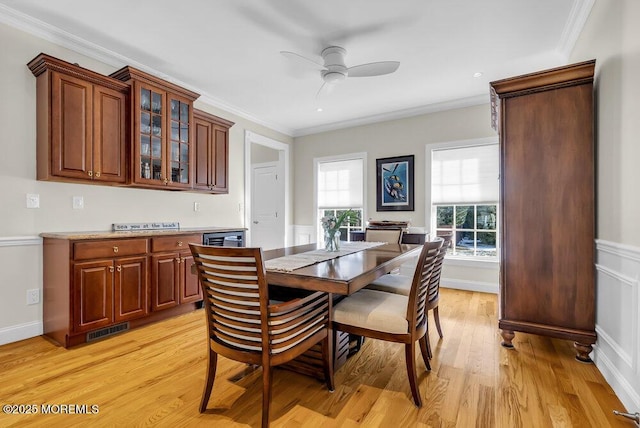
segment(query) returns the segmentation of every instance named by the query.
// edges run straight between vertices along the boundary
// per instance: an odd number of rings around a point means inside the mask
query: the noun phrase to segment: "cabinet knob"
[[[174,260],[179,264],[181,261],[180,257],[178,257]]]
[[[118,253],[119,249],[118,246],[114,246],[113,249],[114,253]]]
[[[178,241],[177,244],[180,248],[181,247],[183,246],[183,242],[182,241]]]
[[[122,268],[121,265],[118,265],[116,269],[118,272],[121,272]]]
[[[89,178],[90,177],[94,176],[93,175],[93,171],[88,171]]]
[[[98,170],[98,172],[96,172],[95,177],[98,178],[99,178],[101,174]]]
[[[109,267],[109,272],[112,273],[114,272],[114,267],[112,266]]]
[[[164,184],[167,185],[169,181],[166,177],[163,181]]]

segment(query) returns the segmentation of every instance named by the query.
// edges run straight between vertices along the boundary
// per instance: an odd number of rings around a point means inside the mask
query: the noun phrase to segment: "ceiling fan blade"
[[[287,58],[294,61],[307,67],[311,66],[313,69],[320,70],[326,70],[324,65],[315,61],[293,52],[285,51],[281,51],[280,53]]]
[[[335,85],[330,83],[324,82],[323,83],[320,88],[316,94],[316,99],[317,99],[324,95],[330,94],[333,90]]]
[[[348,77],[367,77],[378,76],[393,73],[399,68],[400,62],[394,61],[381,61],[383,62],[378,62],[363,64],[355,66],[348,68]]]

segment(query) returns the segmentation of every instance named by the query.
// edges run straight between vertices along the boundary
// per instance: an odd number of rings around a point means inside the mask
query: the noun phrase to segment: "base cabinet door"
[[[147,273],[147,257],[134,257],[136,258],[117,259],[115,262],[115,271],[116,271],[114,288],[115,294],[114,315],[116,323],[146,316],[149,311],[148,286]]]
[[[151,309],[155,311],[169,308],[179,305],[179,299],[180,267],[180,260],[179,253],[169,253],[169,254],[152,255],[152,263],[151,296],[152,300]]]
[[[113,281],[115,268],[112,260],[78,263],[74,264],[74,300],[73,311],[74,315],[73,326],[75,332],[83,332],[106,326],[113,322]]]
[[[182,253],[180,259],[180,272],[181,276],[180,299],[180,303],[186,303],[199,301],[203,299],[202,291],[199,282],[197,274],[191,273],[191,266],[194,262],[193,257],[190,253]]]

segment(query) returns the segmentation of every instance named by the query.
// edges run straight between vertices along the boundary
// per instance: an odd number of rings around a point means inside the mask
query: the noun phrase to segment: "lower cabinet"
[[[188,245],[190,243],[202,244],[202,234],[172,237],[158,237],[152,238],[151,275],[151,284],[152,300],[151,309],[155,311],[170,308],[180,304],[194,302],[202,300],[202,292],[200,288],[197,275],[192,273],[190,268],[193,261]]]
[[[74,331],[83,332],[106,326],[116,322],[121,322],[148,315],[147,280],[147,257],[136,257],[90,262],[74,263],[74,303],[80,303],[74,305]]]
[[[43,241],[43,283],[44,287],[43,314],[44,334],[64,346],[68,347],[151,322],[190,311],[197,307],[196,303],[203,299],[197,275],[190,270],[193,262],[188,243],[202,243],[203,233],[194,234],[153,236],[142,238],[100,239],[66,239],[45,237]]]

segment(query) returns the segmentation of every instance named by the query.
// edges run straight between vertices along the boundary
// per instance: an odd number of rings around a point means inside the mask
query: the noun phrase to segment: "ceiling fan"
[[[293,52],[285,51],[281,51],[281,54],[288,58],[311,67],[320,71],[323,82],[316,96],[319,96],[323,89],[328,85],[332,85],[342,81],[349,77],[368,77],[379,76],[395,72],[398,68],[400,63],[396,61],[385,61],[362,64],[350,67],[346,66],[344,58],[346,55],[346,49],[336,46],[331,46],[324,49],[321,53],[324,63],[320,63]]]

